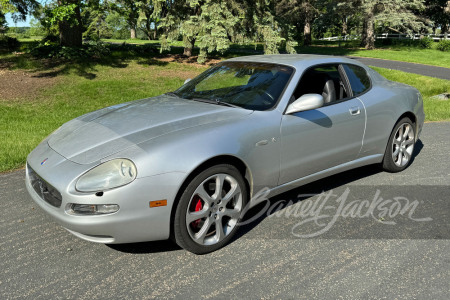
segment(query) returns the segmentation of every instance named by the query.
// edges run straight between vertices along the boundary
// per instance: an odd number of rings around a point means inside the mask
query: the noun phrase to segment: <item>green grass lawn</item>
[[[58,76],[58,83],[37,93],[30,99],[11,99],[7,101],[0,99],[0,137],[2,141],[0,145],[0,172],[11,170],[23,167],[27,155],[42,139],[64,123],[71,119],[91,111],[119,103],[158,95],[176,89],[182,85],[185,79],[193,77],[207,68],[176,63],[158,64],[152,64],[154,61],[137,60],[127,62],[120,66],[93,65],[88,68],[74,68],[66,70]]]
[[[31,95],[27,94],[11,99],[0,99],[0,137],[2,141],[0,145],[0,172],[11,170],[23,167],[27,154],[46,136],[65,122],[71,119],[93,110],[123,102],[154,96],[173,90],[181,86],[185,79],[192,78],[208,67],[196,64],[184,64],[157,60],[151,57],[129,58],[113,53],[112,57],[105,61],[65,62],[57,63],[47,67],[43,62],[31,59],[26,56],[17,56],[0,55],[0,66],[5,60],[12,62],[7,69],[23,71],[30,76],[54,77],[56,82],[35,91]],[[423,76],[376,68],[382,74],[387,78],[415,86],[421,91],[424,96],[427,121],[450,120],[450,102],[433,100],[430,96],[450,91],[450,81],[442,80]],[[26,81],[10,82],[16,85],[18,89],[25,88]]]

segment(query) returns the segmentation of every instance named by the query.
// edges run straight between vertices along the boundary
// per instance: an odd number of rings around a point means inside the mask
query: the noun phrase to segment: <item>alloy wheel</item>
[[[201,245],[213,245],[218,243],[228,236],[232,232],[239,220],[243,206],[243,199],[242,190],[237,180],[232,175],[220,173],[211,176],[204,180],[195,190],[190,200],[186,213],[186,226],[189,234],[193,241]]]

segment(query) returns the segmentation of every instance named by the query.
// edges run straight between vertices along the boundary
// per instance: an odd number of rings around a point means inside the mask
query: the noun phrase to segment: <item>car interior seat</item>
[[[336,100],[336,94],[334,82],[334,81],[330,79],[326,81],[324,86],[323,88],[322,95],[324,99],[324,103],[328,103],[332,102]]]

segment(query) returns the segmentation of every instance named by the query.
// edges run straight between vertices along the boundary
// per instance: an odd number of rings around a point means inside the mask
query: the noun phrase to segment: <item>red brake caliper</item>
[[[194,211],[196,212],[201,211],[203,206],[200,197],[197,196],[194,200],[194,204],[196,200],[197,201],[195,205],[195,207]],[[197,219],[199,220],[196,220],[191,223],[192,227],[197,228],[198,228],[199,224],[201,220],[202,219]]]

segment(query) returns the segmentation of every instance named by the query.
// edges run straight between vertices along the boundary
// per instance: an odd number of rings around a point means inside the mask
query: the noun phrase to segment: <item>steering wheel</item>
[[[275,100],[273,96],[265,90],[260,89],[256,91],[260,95],[264,97],[262,98],[266,98],[261,101],[266,105],[270,105],[275,103]]]

